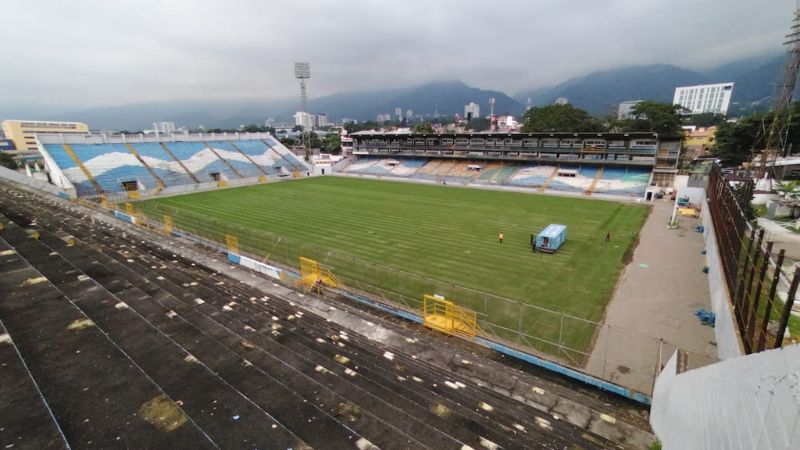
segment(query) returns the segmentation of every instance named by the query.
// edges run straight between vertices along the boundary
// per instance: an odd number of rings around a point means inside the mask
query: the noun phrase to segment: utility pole
[[[768,165],[771,161],[773,165],[779,154],[788,148],[786,143],[790,118],[790,109],[796,87],[797,74],[800,69],[800,7],[794,11],[793,23],[784,43],[787,47],[788,56],[784,65],[781,83],[773,101],[773,120],[765,131],[766,138],[764,148],[761,154],[760,165],[757,174],[759,179],[772,175],[768,172]]]

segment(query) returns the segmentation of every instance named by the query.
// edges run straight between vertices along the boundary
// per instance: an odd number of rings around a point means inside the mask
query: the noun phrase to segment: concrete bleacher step
[[[0,291],[7,293],[12,301],[0,301],[0,317],[42,393],[69,445],[73,447],[175,447],[188,445],[198,448],[214,448],[214,443],[193,424],[187,423],[169,433],[161,431],[142,417],[149,411],[144,405],[161,403],[163,393],[126,355],[95,326],[94,322],[23,258],[22,252],[39,255],[50,253],[39,242],[28,237],[23,230],[8,225],[0,236],[18,251],[12,258],[20,268],[4,272],[0,279]],[[7,416],[1,416],[2,424],[13,423]],[[174,417],[178,420],[183,416],[176,407]],[[157,416],[153,418],[154,423],[162,425]],[[27,402],[38,402],[35,396]]]
[[[67,443],[62,431],[52,414],[35,380],[29,370],[15,342],[0,320],[0,400],[0,416],[2,423],[0,430],[0,448],[67,448]],[[0,238],[0,277],[4,277],[7,273],[28,269],[27,264],[19,258],[14,256],[14,250]]]

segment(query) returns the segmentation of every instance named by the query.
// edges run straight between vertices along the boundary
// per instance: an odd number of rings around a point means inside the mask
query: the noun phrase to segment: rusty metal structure
[[[743,208],[744,201],[742,192],[752,192],[752,180],[749,186],[744,186],[735,191],[726,179],[718,166],[714,165],[710,170],[706,194],[719,250],[723,271],[740,336],[746,353],[754,353],[773,348],[779,348],[783,345],[784,335],[791,319],[791,313],[800,280],[800,267],[790,273],[784,272],[783,267],[785,252],[782,248],[776,254],[771,241],[764,242],[764,229],[758,229],[749,221]],[[779,294],[779,290],[786,289],[785,299]]]

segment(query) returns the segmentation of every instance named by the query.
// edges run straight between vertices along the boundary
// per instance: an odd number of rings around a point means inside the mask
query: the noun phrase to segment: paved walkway
[[[624,269],[606,313],[605,323],[609,325],[601,330],[587,367],[588,371],[645,393],[651,392],[655,371],[661,369],[657,361],[666,362],[677,347],[689,351],[689,366],[699,366],[717,360],[713,329],[700,324],[694,313],[698,308],[711,309],[707,277],[702,271],[705,262],[703,236],[694,230],[700,219],[679,216],[679,229],[668,229],[666,225],[672,212],[672,201],[658,199],[640,234],[640,242],[633,255],[633,259]]]

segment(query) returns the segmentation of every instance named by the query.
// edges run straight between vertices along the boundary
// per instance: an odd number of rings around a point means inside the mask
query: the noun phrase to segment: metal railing
[[[724,275],[742,343],[746,353],[753,353],[773,348],[780,348],[785,342],[784,337],[788,327],[800,332],[800,318],[791,315],[800,279],[800,266],[788,272],[783,269],[785,250],[781,249],[776,253],[772,242],[764,241],[765,231],[749,221],[744,209],[752,199],[753,181],[741,183],[737,191],[733,189],[716,164],[709,170],[706,194],[717,240]],[[781,298],[778,291],[785,289],[785,297]]]

